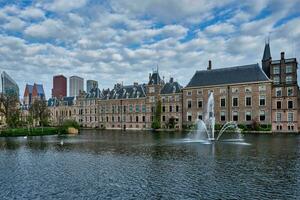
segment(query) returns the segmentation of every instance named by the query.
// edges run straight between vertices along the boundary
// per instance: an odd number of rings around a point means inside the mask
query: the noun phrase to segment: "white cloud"
[[[19,31],[23,29],[25,27],[26,23],[22,20],[16,17],[9,17],[9,22],[7,22],[7,23],[3,25],[4,29],[6,29],[12,31]]]
[[[22,18],[29,19],[35,19],[44,18],[45,16],[44,11],[40,10],[42,9],[32,7],[28,7],[30,8],[27,8],[21,11],[20,15]]]
[[[219,23],[217,24],[216,24],[206,27],[205,32],[209,34],[227,34],[231,33],[235,31],[235,29],[234,25],[227,23]]]
[[[56,12],[67,12],[76,9],[80,8],[86,5],[87,1],[88,0],[54,0],[52,3],[48,3],[44,5],[44,9]]]

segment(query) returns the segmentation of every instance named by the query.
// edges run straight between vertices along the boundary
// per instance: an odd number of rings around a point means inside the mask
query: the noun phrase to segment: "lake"
[[[244,142],[217,142],[210,144],[185,141],[187,134],[183,133],[154,133],[146,131],[138,131],[134,132],[84,130],[79,136],[55,136],[7,138],[0,138],[0,199],[145,199],[269,199],[300,199],[300,135],[244,135]]]

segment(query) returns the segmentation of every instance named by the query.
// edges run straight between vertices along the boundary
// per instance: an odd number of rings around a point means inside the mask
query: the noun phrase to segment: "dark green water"
[[[120,132],[115,131],[84,131],[81,135],[61,138],[56,136],[52,136],[20,138],[0,138],[0,199],[300,199],[300,136],[290,135],[245,135],[245,143],[218,142],[214,144],[188,143],[183,140],[186,136],[181,133]]]

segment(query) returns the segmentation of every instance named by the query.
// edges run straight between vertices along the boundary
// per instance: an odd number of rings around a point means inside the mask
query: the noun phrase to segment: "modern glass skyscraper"
[[[1,74],[1,85],[2,93],[5,94],[16,94],[19,98],[19,88],[16,82],[4,71]]]
[[[87,91],[85,92],[89,93],[93,88],[98,88],[98,82],[94,80],[87,80]]]
[[[70,79],[70,96],[73,97],[77,97],[80,93],[84,91],[84,79],[80,77],[76,76],[71,76]]]

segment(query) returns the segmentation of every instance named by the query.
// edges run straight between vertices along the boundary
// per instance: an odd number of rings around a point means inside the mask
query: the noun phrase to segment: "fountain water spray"
[[[238,133],[239,137],[239,139],[243,139],[241,137],[240,130],[238,127],[236,122],[232,121],[228,122],[224,124],[219,132],[217,137],[215,137],[215,124],[214,105],[214,97],[213,92],[210,92],[208,99],[206,111],[205,115],[204,120],[197,120],[196,125],[196,134],[192,137],[195,139],[202,139],[200,140],[206,139],[212,141],[219,140],[222,135],[226,130],[231,129]]]

